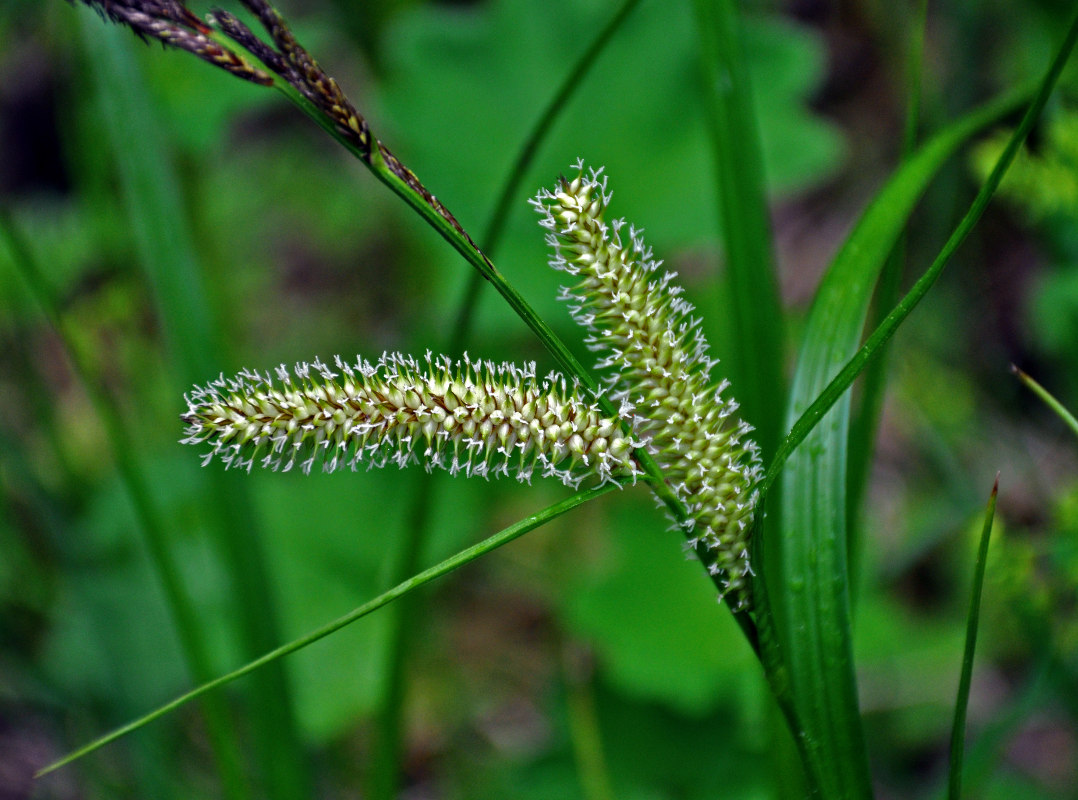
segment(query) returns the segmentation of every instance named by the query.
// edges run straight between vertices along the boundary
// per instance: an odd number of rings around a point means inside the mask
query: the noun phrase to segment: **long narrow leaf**
[[[972,678],[972,670],[978,630],[980,605],[991,532],[997,501],[999,476],[997,475],[985,514],[985,520],[980,539],[972,586],[970,606],[967,616],[967,629],[953,723],[950,750],[948,792],[949,800],[959,800],[961,793],[962,770],[964,751],[966,715]]]
[[[814,788],[826,797],[861,797],[871,795],[857,700],[850,636],[846,527],[846,450],[849,421],[849,397],[844,393],[856,375],[918,303],[982,213],[1011,159],[1046,101],[1078,34],[1077,15],[1023,120],[972,207],[929,270],[856,355],[847,361],[859,338],[873,280],[905,217],[882,205],[887,189],[852,234],[821,286],[811,314],[793,388],[789,417],[797,421],[769,469],[767,480],[773,482],[787,454],[786,479],[780,506],[781,527],[771,527],[765,541],[766,589],[775,612],[777,652],[788,667],[790,685],[810,760],[807,768]],[[862,242],[870,218],[884,228]],[[918,165],[926,167],[925,158],[914,158],[899,175]],[[924,149],[940,146],[939,136]]]
[[[853,671],[848,588],[846,497],[849,396],[844,396],[790,456],[777,514],[768,519],[763,538],[764,590],[774,614],[760,623],[777,625],[767,669],[781,669],[774,660],[781,659],[803,730],[795,733],[803,737],[810,783],[824,797],[856,797],[871,794]],[[1024,95],[1010,95],[964,118],[933,138],[900,169],[868,209],[833,262],[821,286],[809,318],[792,390],[788,417],[791,424],[828,383],[837,368],[856,350],[877,276],[921,193],[948,157],[969,137],[1017,106]],[[773,481],[782,462],[773,460],[765,485]],[[787,455],[785,442],[777,458]]]
[[[179,393],[219,372],[219,356],[227,349],[220,340],[210,309],[173,159],[154,113],[145,81],[131,52],[132,42],[87,12],[81,15],[81,26],[104,125],[115,157],[141,268],[149,283],[175,371]],[[205,474],[206,494],[215,515],[216,546],[227,569],[239,622],[240,642],[250,657],[280,641],[273,597],[247,487],[240,476],[232,474]],[[267,796],[281,800],[297,800],[311,794],[288,682],[279,667],[273,667],[251,682],[252,737],[259,755]]]
[[[732,306],[723,313],[732,313],[734,334],[738,345],[727,373],[736,388],[743,415],[756,427],[755,437],[765,459],[774,453],[779,437],[785,387],[782,372],[785,361],[783,350],[784,335],[771,239],[761,147],[746,59],[742,51],[740,22],[734,0],[694,0],[705,81],[704,97],[714,154],[715,176]]]
[[[435,579],[455,570],[533,530],[571,510],[616,488],[616,483],[605,484],[580,492],[506,528],[483,541],[456,554],[400,583],[393,588],[333,621],[271,651],[233,671],[201,685],[153,711],[99,738],[43,768],[35,776],[40,777],[93,752],[187,703],[213,690],[279,661],[283,657],[302,649],[402,597]]]

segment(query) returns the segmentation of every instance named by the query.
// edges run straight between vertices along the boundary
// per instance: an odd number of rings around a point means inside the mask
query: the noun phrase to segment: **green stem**
[[[781,432],[782,408],[786,392],[784,377],[784,320],[778,291],[761,146],[747,64],[741,45],[741,24],[734,0],[694,0],[701,52],[701,66],[705,79],[704,98],[714,159],[718,206],[726,257],[734,340],[738,342],[726,373],[736,388],[742,416],[756,427],[754,437],[765,459],[773,455]]]
[[[402,707],[404,699],[404,668],[418,600],[411,598],[397,605],[389,625],[390,635],[386,647],[385,684],[377,717],[378,725],[372,753],[368,792],[371,798],[389,800],[397,795],[402,754]],[[552,100],[546,107],[522,146],[504,183],[482,240],[484,252],[493,255],[500,245],[510,210],[528,169],[554,122],[614,34],[640,0],[627,0],[596,37],[568,74]],[[429,524],[435,502],[433,473],[422,472],[418,475],[412,495],[415,499],[396,563],[391,570],[392,580],[399,581],[413,573],[418,564],[418,554],[427,538]],[[462,351],[470,334],[484,278],[479,271],[472,271],[456,312],[453,333],[446,352],[454,355]]]
[[[525,176],[535,157],[542,142],[547,136],[560,113],[586,76],[611,38],[639,3],[639,0],[626,0],[595,38],[566,76],[558,90],[540,115],[521,147],[500,193],[482,240],[484,251],[493,256],[500,244],[508,217]],[[469,277],[457,316],[457,329],[461,328],[474,314],[479,299],[483,276],[480,272],[472,272]]]
[[[35,774],[38,778],[53,771],[104,746],[215,689],[248,675],[341,629],[432,581],[461,567],[587,502],[605,494],[616,488],[620,484],[608,483],[578,493],[508,527],[479,543],[403,581],[391,589],[333,621],[267,653],[237,669],[199,686],[151,712],[122,726],[52,763]]]
[[[960,800],[964,751],[966,715],[972,678],[972,670],[978,630],[980,606],[991,531],[997,502],[999,477],[998,474],[990,496],[980,540],[973,581],[962,664],[955,708],[950,747],[948,793],[949,800]]]
[[[1013,374],[1025,385],[1035,393],[1050,409],[1055,412],[1072,431],[1078,436],[1078,421],[1060,402],[1035,380],[1016,366],[1012,364],[1011,369]]]

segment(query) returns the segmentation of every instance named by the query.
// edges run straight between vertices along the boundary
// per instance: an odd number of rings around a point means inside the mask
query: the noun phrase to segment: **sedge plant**
[[[419,571],[357,610],[210,682],[45,768],[50,772],[186,702],[292,653],[601,494],[643,483],[652,492],[707,573],[757,656],[796,751],[806,792],[815,797],[869,797],[872,791],[860,720],[851,641],[851,587],[845,509],[851,384],[918,304],[977,220],[1044,103],[1075,42],[1078,20],[1073,21],[1044,78],[1037,87],[1021,87],[945,127],[913,152],[864,214],[824,279],[806,327],[786,405],[785,437],[774,436],[781,420],[742,418],[735,386],[718,375],[697,312],[636,227],[607,213],[613,198],[604,169],[579,162],[532,199],[550,248],[550,265],[569,276],[562,296],[598,358],[594,373],[582,365],[439,198],[376,136],[367,120],[296,38],[279,12],[264,0],[242,0],[266,38],[232,13],[216,9],[203,21],[177,0],[113,0],[85,3],[141,36],[190,53],[244,81],[280,90],[436,230],[505,301],[551,353],[560,370],[540,377],[533,363],[498,363],[483,357],[400,353],[318,356],[294,366],[266,366],[208,380],[188,392],[183,442],[197,447],[206,462],[241,470],[330,471],[413,464],[469,477],[555,478],[577,493],[428,570]],[[969,212],[929,269],[861,344],[875,280],[920,195],[946,159],[976,132],[1027,103],[1027,111]],[[740,75],[733,98],[715,97],[713,113],[749,138],[735,146],[716,136],[716,165],[724,174],[744,167],[744,145],[755,137]],[[701,19],[720,19],[722,36],[737,37],[737,14],[732,2],[696,3]],[[760,252],[747,247],[741,260],[732,253],[731,269],[746,287],[758,280]],[[744,193],[735,180],[719,204],[726,220]],[[760,409],[769,386],[752,388],[750,408]],[[765,434],[765,451],[755,443],[753,423]],[[770,362],[760,373],[780,377],[781,367]]]

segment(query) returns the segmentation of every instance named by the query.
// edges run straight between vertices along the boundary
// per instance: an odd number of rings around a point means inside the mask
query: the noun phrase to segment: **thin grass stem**
[[[693,0],[704,81],[703,96],[712,148],[719,219],[725,249],[730,305],[733,327],[732,335],[737,342],[726,373],[737,390],[742,416],[755,426],[754,438],[766,460],[774,453],[781,432],[782,402],[787,392],[782,370],[785,363],[783,314],[779,298],[762,153],[750,78],[741,43],[741,21],[734,0]]]
[[[966,717],[972,678],[972,670],[977,638],[981,599],[989,545],[998,494],[999,478],[997,474],[987,507],[974,572],[970,604],[967,616],[966,635],[950,743],[948,793],[949,800],[960,800],[965,742]]]
[[[869,362],[878,355],[881,347],[888,341],[933,285],[950,259],[979,221],[1020,146],[1024,142],[1052,92],[1078,38],[1078,13],[1068,25],[1066,35],[1021,122],[1013,133],[990,174],[978,192],[971,206],[926,272],[922,275],[903,299],[887,316],[858,351],[842,368],[818,397],[801,415],[783,441],[762,482],[761,491],[765,492],[776,479],[788,457],[852,383]]]
[[[434,580],[459,568],[568,512],[584,503],[597,498],[613,490],[620,484],[610,482],[578,493],[525,518],[482,541],[403,581],[391,589],[333,621],[271,651],[235,670],[205,683],[146,714],[89,743],[38,771],[35,777],[40,777],[95,751],[153,721],[189,702],[218,688],[250,674],[343,628]]]
[[[1078,437],[1078,419],[1038,382],[1016,366],[1012,364],[1011,371],[1020,381],[1037,395]]]

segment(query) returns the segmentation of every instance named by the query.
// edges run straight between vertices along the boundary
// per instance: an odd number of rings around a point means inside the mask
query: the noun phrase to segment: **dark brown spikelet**
[[[179,0],[80,0],[108,18],[128,26],[144,39],[151,38],[192,53],[202,59],[246,80],[263,85],[273,85],[275,75],[285,81],[326,118],[332,121],[337,132],[371,168],[388,170],[461,235],[471,248],[490,265],[489,261],[453,215],[388,148],[373,135],[367,122],[351,103],[333,78],[327,74],[296,39],[280,13],[267,0],[239,0],[265,30],[272,43],[267,43],[254,34],[250,28],[233,14],[219,9],[211,11],[209,16],[213,29],[201,21]],[[243,57],[212,38],[214,27],[264,66],[264,70],[253,66]]]
[[[155,39],[166,45],[190,52],[205,61],[243,79],[262,85],[273,85],[273,76],[254,66],[237,53],[210,38],[212,30],[182,4],[173,0],[82,0],[110,20],[127,26],[143,39]]]

